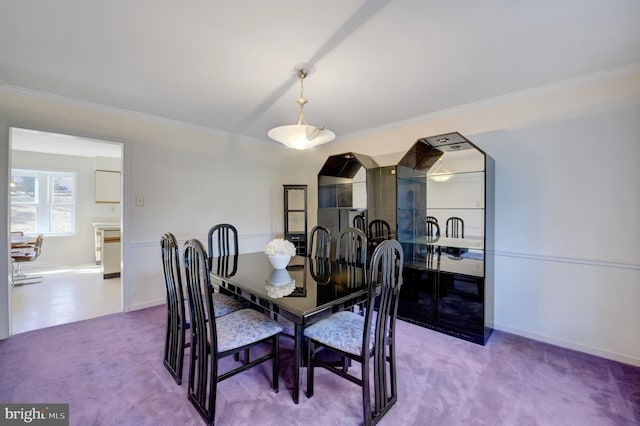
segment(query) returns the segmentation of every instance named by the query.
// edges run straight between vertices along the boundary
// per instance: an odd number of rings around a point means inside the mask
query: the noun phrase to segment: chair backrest
[[[182,275],[180,267],[180,255],[176,238],[172,233],[166,233],[162,236],[160,241],[166,294],[167,302],[167,308],[170,315],[175,314],[176,321],[184,322],[184,296],[182,282]]]
[[[331,240],[331,236],[330,232],[326,227],[318,225],[313,228],[310,235],[310,243],[308,257],[323,258],[330,259]]]
[[[436,222],[428,220],[426,222],[426,236],[429,237],[440,237],[440,228],[437,222]]]
[[[211,262],[213,257],[228,256],[238,254],[238,235],[237,230],[232,224],[218,224],[212,227],[211,227],[208,233],[208,264],[211,269]]]
[[[33,246],[34,254],[34,258],[37,258],[41,253],[43,241],[43,234],[39,234],[37,237]]]
[[[188,295],[191,321],[192,339],[191,351],[195,351],[199,355],[206,356],[207,350],[212,343],[215,349],[217,341],[216,337],[215,314],[212,295],[213,289],[210,280],[207,251],[198,239],[190,239],[184,245],[185,278]],[[194,339],[196,340],[194,348]]]
[[[338,262],[350,264],[365,265],[367,257],[367,237],[361,230],[351,227],[342,230],[339,235],[337,243],[336,255],[336,259]]]
[[[446,226],[445,235],[446,237],[459,238],[464,238],[464,222],[461,218],[457,217],[449,217],[446,222]]]
[[[311,277],[319,284],[328,284],[331,280],[331,275],[332,271],[330,259],[321,257],[312,257],[308,260]]]
[[[391,229],[389,223],[384,220],[380,219],[373,219],[369,224],[369,240],[379,242],[390,239],[391,234]]]
[[[359,214],[353,217],[353,227],[359,229],[364,232],[366,232],[366,224],[364,216],[365,215]]]
[[[176,238],[172,233],[165,233],[161,238],[160,242],[167,304],[167,326],[164,353],[165,362],[169,362],[172,374],[181,380],[182,364],[182,360],[178,358],[181,352],[179,348],[184,347],[186,318],[182,280],[182,273],[180,265],[180,255]]]
[[[10,235],[13,236],[24,236],[24,232],[22,231],[10,231]]]
[[[431,221],[437,223],[438,223],[438,219],[434,216],[426,216],[426,218],[427,222]]]
[[[387,240],[380,243],[375,250],[370,261],[368,287],[368,308],[366,313],[364,330],[370,330],[373,319],[374,306],[378,307],[375,319],[374,337],[376,345],[376,357],[382,362],[385,358],[385,342],[388,343],[387,339],[394,339],[394,334],[400,290],[403,283],[402,273],[404,260],[402,247],[397,240]],[[363,352],[369,347],[369,333],[363,333]]]

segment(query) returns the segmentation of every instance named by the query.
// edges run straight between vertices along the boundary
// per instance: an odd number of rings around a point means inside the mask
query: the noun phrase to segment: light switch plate
[[[135,197],[135,201],[136,207],[143,207],[144,205],[144,196],[139,195]]]

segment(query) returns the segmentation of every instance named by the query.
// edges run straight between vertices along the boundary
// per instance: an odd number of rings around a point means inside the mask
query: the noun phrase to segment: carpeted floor
[[[382,420],[381,425],[640,425],[640,368],[603,359],[495,331],[485,348],[400,321],[398,327],[398,402]],[[186,398],[187,362],[182,386],[177,386],[163,366],[164,305],[129,313],[122,313],[20,334],[0,342],[0,402],[33,403],[70,403],[70,425],[202,425],[203,421]],[[292,382],[292,345],[290,339],[282,338],[280,393],[271,391],[269,379],[271,364],[267,363],[222,382],[219,386],[216,421],[217,425],[310,425],[319,426],[357,425],[362,423],[360,387],[325,371],[317,369],[314,398],[307,399],[303,394],[299,405],[294,405],[291,398]]]

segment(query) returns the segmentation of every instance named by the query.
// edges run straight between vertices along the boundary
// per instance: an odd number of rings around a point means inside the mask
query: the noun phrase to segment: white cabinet
[[[96,170],[95,175],[95,189],[96,203],[120,203],[120,189],[121,175],[119,171]]]

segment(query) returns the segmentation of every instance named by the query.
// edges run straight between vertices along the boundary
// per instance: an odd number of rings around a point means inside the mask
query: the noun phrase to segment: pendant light
[[[311,147],[329,142],[335,139],[335,133],[324,127],[319,127],[308,124],[304,116],[304,105],[309,102],[304,96],[304,79],[308,76],[309,72],[307,68],[296,68],[296,74],[300,81],[300,96],[297,100],[300,110],[297,124],[280,126],[269,130],[267,134],[269,138],[281,143],[288,147],[300,150],[303,150]]]
[[[449,180],[453,174],[451,172],[442,166],[441,159],[438,159],[437,165],[434,170],[427,173],[427,177],[437,182],[443,182]]]

